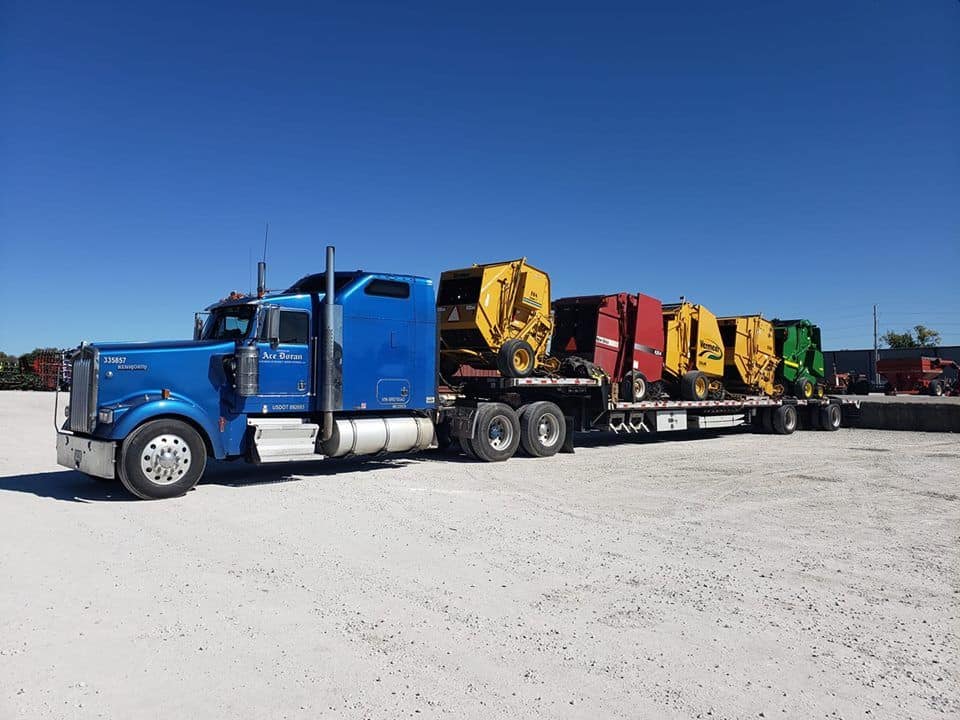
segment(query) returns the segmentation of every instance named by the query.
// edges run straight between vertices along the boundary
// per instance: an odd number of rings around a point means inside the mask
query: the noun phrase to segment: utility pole
[[[873,306],[873,359],[872,363],[873,377],[872,383],[879,383],[879,377],[877,373],[878,351],[878,323],[877,306],[875,303]]]

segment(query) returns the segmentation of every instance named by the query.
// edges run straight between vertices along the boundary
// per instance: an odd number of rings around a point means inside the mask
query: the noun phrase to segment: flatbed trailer
[[[626,402],[615,401],[611,384],[604,379],[539,377],[517,378],[489,377],[468,379],[452,393],[443,396],[444,402],[439,412],[440,435],[457,439],[468,456],[490,461],[505,459],[511,455],[512,433],[519,430],[521,445],[530,455],[545,456],[561,451],[572,452],[575,432],[606,431],[616,433],[654,433],[749,426],[756,431],[788,435],[798,429],[836,430],[841,426],[844,406],[856,404],[852,399],[831,396],[805,399],[790,397],[773,398],[761,395],[731,397],[721,400],[685,400],[663,399]],[[550,415],[547,422],[538,426],[526,416],[533,407]],[[513,423],[512,416],[516,416],[519,428]]]

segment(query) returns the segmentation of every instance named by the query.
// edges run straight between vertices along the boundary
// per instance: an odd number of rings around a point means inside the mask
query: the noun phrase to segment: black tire
[[[535,369],[536,359],[533,349],[525,340],[511,339],[504,342],[498,353],[497,360],[498,368],[503,376],[521,378],[530,376]]]
[[[797,429],[798,423],[798,418],[796,406],[790,405],[781,405],[773,410],[772,415],[772,429],[775,434],[786,435],[792,434]]]
[[[205,444],[197,431],[187,423],[174,419],[160,419],[145,423],[132,432],[122,444],[118,475],[125,488],[134,495],[142,499],[161,499],[181,496],[195,486],[204,472],[207,456]]]
[[[629,371],[621,382],[620,395],[623,402],[640,402],[646,399],[648,393],[649,385],[645,376],[641,373],[637,371]]]
[[[478,408],[476,418],[474,435],[470,440],[469,445],[478,459],[488,462],[498,462],[507,460],[514,455],[520,444],[520,425],[516,412],[508,405],[501,403],[483,403]]]
[[[459,441],[460,448],[467,457],[472,460],[478,460],[478,458],[475,451],[474,451],[472,443],[470,439],[461,437]]]
[[[682,399],[689,400],[706,400],[709,393],[709,381],[704,373],[697,371],[691,371],[686,373],[681,377],[680,384],[680,394]]]
[[[943,386],[941,382],[937,380],[932,380],[929,384],[928,389],[931,396],[939,397],[943,395]]]
[[[836,431],[841,427],[842,421],[842,412],[839,405],[832,403],[819,409],[819,427],[826,431]]]
[[[814,396],[815,390],[815,384],[808,378],[799,378],[794,384],[794,396],[803,399],[810,399]]]
[[[519,417],[520,429],[520,442],[526,453],[533,457],[548,457],[557,453],[563,446],[566,434],[565,420],[562,412],[556,404],[546,401],[539,401],[523,407]]]

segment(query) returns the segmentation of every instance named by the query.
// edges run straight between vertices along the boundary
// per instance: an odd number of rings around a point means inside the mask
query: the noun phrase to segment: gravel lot
[[[132,501],[118,485],[97,482],[55,466],[51,394],[0,393],[0,718],[421,717],[486,718],[939,718],[960,715],[957,668],[960,652],[960,439],[954,435],[855,430],[799,433],[785,437],[732,433],[660,442],[589,437],[574,455],[487,465],[447,460],[438,454],[369,463],[296,465],[277,469],[217,468],[187,497],[163,502]]]

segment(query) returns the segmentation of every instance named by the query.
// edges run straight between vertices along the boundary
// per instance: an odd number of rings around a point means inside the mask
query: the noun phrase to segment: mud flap
[[[559,451],[561,453],[573,454],[575,452],[574,447],[573,439],[575,424],[575,420],[573,416],[564,416],[566,432],[565,433],[564,441]]]

